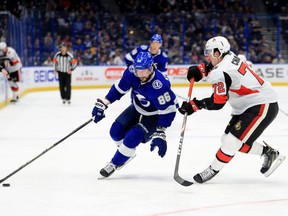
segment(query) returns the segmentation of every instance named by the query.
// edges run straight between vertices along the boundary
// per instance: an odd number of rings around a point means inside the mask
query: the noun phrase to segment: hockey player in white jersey
[[[225,132],[221,139],[222,144],[210,166],[202,172],[195,175],[194,180],[199,183],[203,183],[213,178],[234,156],[239,151],[244,153],[257,155],[263,157],[264,161],[260,172],[268,177],[283,161],[286,157],[265,143],[261,144],[256,140],[277,116],[278,110],[277,96],[271,86],[271,84],[260,77],[243,61],[232,52],[230,50],[230,44],[227,39],[221,36],[217,36],[208,40],[205,47],[204,54],[209,62],[209,65],[201,64],[197,66],[191,66],[188,71],[187,78],[189,81],[193,78],[198,81],[205,77],[212,85],[214,91],[211,97],[200,100],[194,99],[189,102],[184,102],[179,109],[180,114],[185,114],[185,111],[189,115],[201,109],[214,110],[221,109],[228,100],[232,108],[232,117],[225,130]]]
[[[0,67],[0,72],[2,72],[2,74],[8,78],[9,78],[9,74],[4,68],[1,64]]]
[[[4,42],[0,42],[0,50],[1,54],[0,56],[0,60],[5,68],[9,73],[9,75],[8,79],[13,95],[13,99],[12,97],[11,103],[13,103],[17,102],[19,98],[18,94],[19,88],[17,82],[21,81],[20,80],[20,74],[22,66],[21,60],[20,59],[18,55],[14,49],[10,47],[7,47],[7,44]]]

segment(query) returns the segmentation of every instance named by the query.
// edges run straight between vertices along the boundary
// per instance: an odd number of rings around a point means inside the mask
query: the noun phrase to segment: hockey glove
[[[104,104],[104,103],[101,99],[97,99],[97,103],[96,101],[95,106],[92,111],[92,115],[94,118],[94,122],[97,123],[105,117],[104,110],[108,108],[108,106]]]
[[[158,155],[163,158],[165,156],[167,149],[166,135],[165,132],[166,128],[161,127],[157,127],[156,131],[152,136],[152,140],[150,149],[151,153],[155,148],[157,145],[158,149]]]
[[[202,109],[201,102],[202,101],[200,101],[195,98],[188,103],[185,101],[183,102],[181,106],[178,110],[180,113],[184,115],[187,111],[187,115],[190,115],[199,110]]]
[[[201,80],[202,78],[206,77],[211,70],[212,70],[213,66],[211,63],[206,64],[202,63],[196,66],[190,66],[188,70],[187,77],[188,81],[190,81],[193,77],[196,82],[197,82]]]

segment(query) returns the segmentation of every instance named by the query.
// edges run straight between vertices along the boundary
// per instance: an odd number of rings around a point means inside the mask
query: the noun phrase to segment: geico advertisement
[[[36,83],[50,82],[54,82],[58,81],[58,77],[56,72],[55,74],[53,69],[43,68],[36,68],[38,69],[34,69],[33,74],[35,84]]]

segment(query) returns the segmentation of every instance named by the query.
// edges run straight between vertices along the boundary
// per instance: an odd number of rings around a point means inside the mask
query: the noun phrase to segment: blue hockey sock
[[[125,156],[118,151],[120,150],[117,150],[113,158],[112,159],[112,163],[117,166],[119,166],[125,163],[130,157]]]

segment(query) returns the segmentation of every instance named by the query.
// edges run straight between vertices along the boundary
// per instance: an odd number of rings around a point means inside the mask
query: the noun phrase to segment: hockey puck
[[[8,183],[3,183],[2,186],[5,187],[10,187],[10,184]]]

